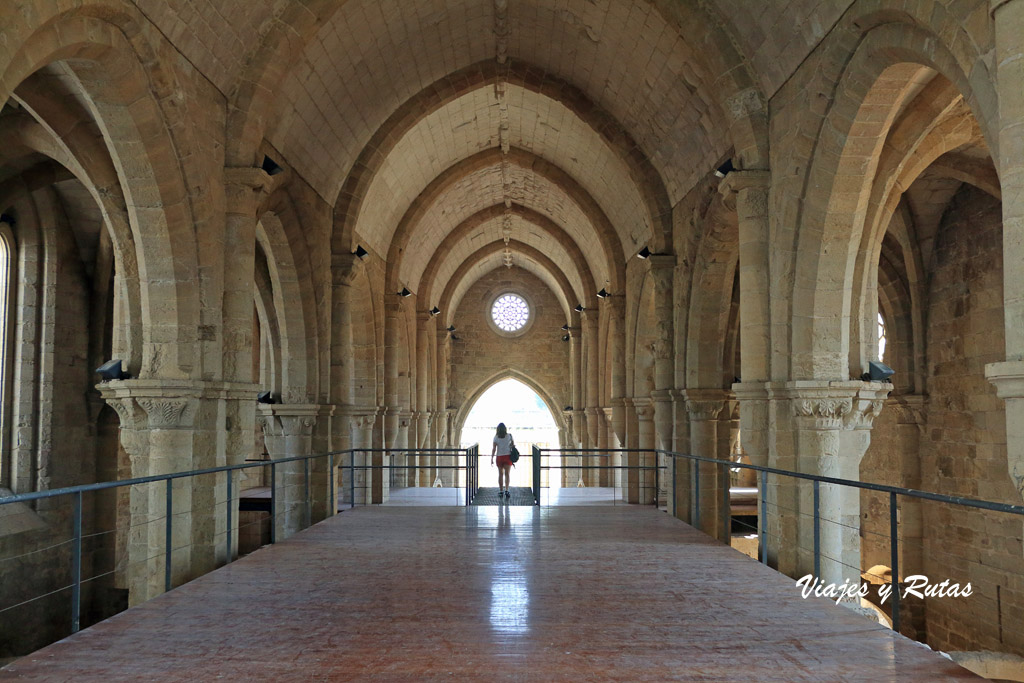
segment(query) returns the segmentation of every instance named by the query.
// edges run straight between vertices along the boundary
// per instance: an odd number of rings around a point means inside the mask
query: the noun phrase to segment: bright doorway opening
[[[480,460],[480,485],[484,487],[496,487],[498,482],[498,469],[492,465],[490,457],[497,424],[504,422],[522,456],[519,462],[512,468],[510,485],[514,487],[532,487],[532,459],[530,454],[534,445],[543,448],[559,448],[558,428],[550,410],[541,397],[531,388],[518,380],[509,378],[496,383],[485,391],[473,406],[463,426],[460,447],[465,448],[479,444]],[[560,457],[544,457],[544,465],[559,469],[542,471],[542,487],[560,487]]]

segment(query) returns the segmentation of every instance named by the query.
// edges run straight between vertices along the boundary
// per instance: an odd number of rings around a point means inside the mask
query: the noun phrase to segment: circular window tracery
[[[492,305],[491,316],[494,323],[500,330],[507,332],[515,332],[523,328],[529,320],[530,313],[529,304],[519,295],[508,293],[497,298]]]

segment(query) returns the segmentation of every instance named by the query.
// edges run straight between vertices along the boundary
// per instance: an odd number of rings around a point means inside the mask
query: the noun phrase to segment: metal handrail
[[[759,472],[760,493],[759,540],[762,563],[768,565],[767,535],[765,521],[767,517],[767,478],[769,474],[811,481],[813,485],[813,547],[815,576],[820,576],[821,551],[820,546],[820,484],[828,484],[887,493],[889,497],[891,582],[890,593],[892,600],[892,625],[894,631],[900,632],[900,594],[896,584],[899,580],[899,548],[897,506],[897,496],[903,496],[1010,514],[1024,515],[1024,506],[942,494],[903,487],[852,480],[780,469],[768,466],[749,464],[658,449],[536,449],[535,454],[541,456],[547,453],[592,454],[596,455],[639,452],[665,456],[672,459],[672,498],[674,507],[676,499],[675,463],[681,459],[732,469],[746,469]],[[695,467],[692,471],[694,525],[700,526],[700,467]],[[731,517],[728,486],[724,486],[722,513],[724,526],[728,524]]]
[[[310,460],[328,457],[328,501],[335,501],[335,479],[332,473],[339,467],[349,469],[351,473],[358,469],[428,467],[419,465],[385,466],[366,465],[356,466],[351,456],[349,465],[335,464],[335,456],[363,453],[427,453],[470,454],[475,448],[464,448],[423,449],[353,448],[306,455],[246,462],[209,468],[58,488],[0,497],[0,505],[22,503],[68,495],[73,496],[72,537],[71,628],[73,634],[80,631],[81,585],[83,522],[83,493],[165,481],[165,591],[172,588],[172,568],[173,480],[254,468],[271,467],[270,493],[271,543],[276,543],[277,493],[276,470],[279,465],[298,462],[304,462],[304,485],[306,501],[306,526],[312,524],[312,502]],[[234,560],[232,525],[234,480],[228,475],[226,482],[226,542],[228,563]],[[466,466],[428,466],[432,469],[462,469],[477,458],[468,458]],[[353,490],[352,506],[355,505],[354,476],[350,476]],[[337,514],[337,506],[331,503],[331,515]],[[471,499],[467,488],[467,506]]]

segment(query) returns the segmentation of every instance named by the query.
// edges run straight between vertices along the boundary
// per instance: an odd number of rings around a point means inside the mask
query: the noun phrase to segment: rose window
[[[521,329],[527,322],[529,318],[529,306],[523,298],[514,294],[506,294],[499,297],[494,303],[491,311],[492,319],[498,328],[506,332],[514,332]]]

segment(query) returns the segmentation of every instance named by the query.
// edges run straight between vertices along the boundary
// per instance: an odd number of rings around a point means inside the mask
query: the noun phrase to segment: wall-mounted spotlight
[[[894,370],[883,363],[875,361],[869,361],[869,372],[865,373],[861,376],[862,381],[887,381],[894,374]]]
[[[723,178],[729,173],[735,170],[735,168],[731,159],[729,159],[715,170],[715,175],[719,178]]]
[[[362,260],[368,255],[368,251],[360,245],[357,245],[355,251],[351,253],[361,260]]]
[[[409,296],[413,293],[405,287],[403,287],[402,290],[397,293],[398,296],[403,297],[407,297]]]
[[[570,339],[570,335],[567,334],[562,337],[562,341],[564,342],[568,342]]]
[[[428,312],[431,316],[435,316],[439,314],[440,313],[440,309],[436,306],[432,307]]]
[[[568,331],[570,328],[569,324],[567,323],[562,326],[561,327],[560,329],[564,331]]]
[[[270,391],[262,391],[257,396],[257,403],[262,404],[272,404],[276,403]]]
[[[113,359],[105,363],[94,371],[100,375],[102,381],[104,382],[129,378],[129,375],[122,370],[122,361],[119,359]]]
[[[567,411],[571,411],[573,410],[573,406],[572,405],[568,405],[562,410]]]
[[[637,254],[637,258],[646,259],[651,256],[651,252],[646,244]]]
[[[580,304],[578,304],[572,309],[576,312],[582,312],[586,309]]]
[[[265,155],[261,165],[262,170],[266,172],[268,175],[273,176],[283,172],[284,169],[268,156]]]
[[[610,294],[606,291],[607,290],[603,288],[597,292],[596,296],[599,298],[606,298],[610,296]]]
[[[13,227],[16,225],[16,221],[12,215],[4,213],[0,215],[0,222],[4,222]]]
[[[448,332],[453,333],[454,333],[456,329],[454,325],[450,325],[446,328]]]

